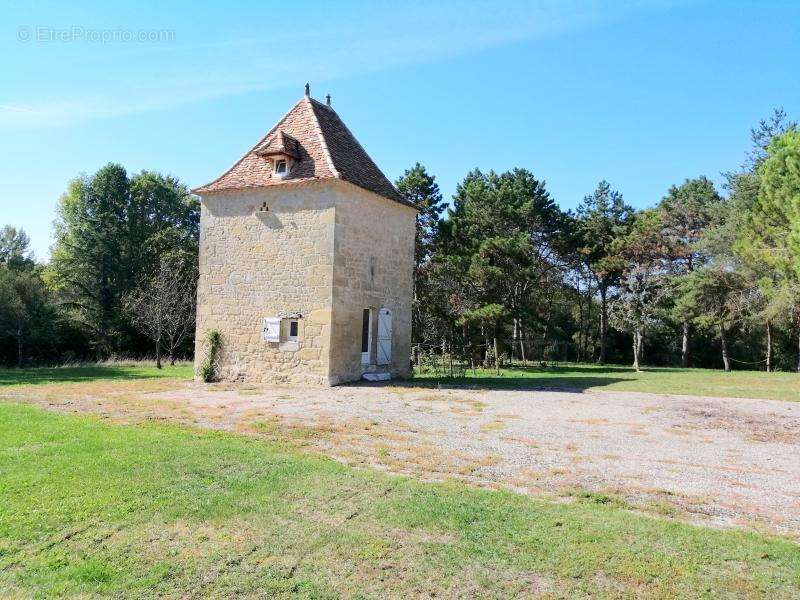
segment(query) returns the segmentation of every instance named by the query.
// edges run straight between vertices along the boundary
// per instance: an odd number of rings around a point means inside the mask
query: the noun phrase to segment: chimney
[[[330,107],[331,105],[331,96],[329,93],[325,95],[326,101],[326,105]]]
[[[310,97],[310,85],[311,84],[307,83],[305,85],[305,92],[304,92],[306,97]]]

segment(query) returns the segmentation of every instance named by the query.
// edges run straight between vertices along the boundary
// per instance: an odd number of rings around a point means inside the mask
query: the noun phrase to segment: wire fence
[[[458,378],[476,374],[478,370],[499,370],[504,368],[527,367],[556,367],[564,363],[580,362],[581,355],[576,345],[568,342],[553,342],[546,344],[539,344],[510,339],[497,340],[498,357],[495,357],[495,342],[456,344],[444,342],[438,344],[428,343],[420,343],[412,344],[412,362],[415,375],[422,375]]]

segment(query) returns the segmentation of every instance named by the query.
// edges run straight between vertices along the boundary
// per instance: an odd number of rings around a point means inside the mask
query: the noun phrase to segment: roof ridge
[[[332,106],[321,102],[312,97],[308,97],[308,100],[310,100],[312,104],[325,108],[335,113],[335,111]]]
[[[321,104],[314,100],[309,96],[305,96],[301,101],[307,101],[312,115],[315,130],[319,138],[322,150],[329,167],[335,178],[342,179],[342,177],[333,161],[329,148],[317,116],[314,110],[314,103]]]
[[[275,132],[278,128],[305,98],[301,98],[283,115],[267,133],[263,135],[255,145],[243,155],[228,169],[215,179],[205,184],[190,190],[193,194],[218,182],[230,173],[252,153],[267,140],[267,138]]]
[[[306,99],[311,100],[312,106],[316,105],[329,111],[335,116],[338,122],[367,159],[371,162],[373,166],[388,184],[391,190],[397,195],[396,199],[400,199],[404,202],[408,202],[399,192],[394,185],[375,162],[357,138],[338,114],[331,106],[322,103],[310,97]],[[335,165],[332,165],[332,169],[340,179],[346,179],[339,175]],[[315,113],[315,122],[319,122]],[[326,153],[327,151],[327,144],[325,143]],[[414,206],[412,202],[408,204]]]

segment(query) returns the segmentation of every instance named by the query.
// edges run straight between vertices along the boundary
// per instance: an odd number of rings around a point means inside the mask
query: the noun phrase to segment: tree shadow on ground
[[[648,373],[675,373],[699,371],[695,368],[661,367],[646,365],[642,367],[642,371],[637,373],[634,368],[628,365],[610,364],[599,365],[593,364],[551,363],[546,367],[532,366],[525,367],[515,366],[503,370],[513,376],[519,376],[554,373],[559,374],[589,374],[593,375],[604,374],[626,374],[631,378]],[[486,370],[482,372],[488,374],[492,372]]]
[[[143,369],[135,369],[111,366],[77,366],[73,367],[41,368],[0,369],[0,388],[11,386],[62,383],[77,383],[102,380],[129,380],[155,378],[170,376],[162,372],[156,372],[150,373]]]
[[[602,387],[635,379],[636,374],[630,367],[616,366],[556,366],[543,368],[537,367],[522,367],[503,370],[499,376],[485,370],[474,376],[470,370],[462,377],[437,376],[433,374],[426,374],[412,378],[395,380],[386,382],[357,382],[349,385],[380,387],[393,387],[429,389],[469,389],[583,392],[588,389]],[[627,373],[628,377],[615,376]]]

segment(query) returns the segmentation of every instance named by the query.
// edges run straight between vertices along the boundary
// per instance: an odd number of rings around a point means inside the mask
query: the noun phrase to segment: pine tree
[[[470,173],[458,187],[450,215],[444,260],[460,273],[464,291],[461,295],[460,320],[461,324],[477,324],[483,332],[487,351],[496,346],[502,325],[510,318],[514,326],[513,330],[518,336],[524,328],[531,303],[537,298],[538,285],[549,272],[559,267],[560,239],[564,233],[566,219],[546,190],[544,183],[527,170],[516,169],[499,175],[493,172],[484,175],[477,170]],[[496,362],[499,349],[492,351]],[[522,347],[522,335],[515,340]]]
[[[749,291],[747,283],[741,273],[722,264],[718,264],[693,271],[682,278],[679,287],[679,292],[675,305],[676,312],[681,315],[689,315],[694,324],[718,336],[721,344],[722,358],[725,372],[731,370],[731,362],[729,346],[731,332],[746,316],[749,303]]]
[[[444,209],[444,202],[434,176],[430,175],[420,163],[416,163],[411,169],[407,169],[395,184],[400,193],[417,207],[419,212],[416,217],[415,243],[414,290],[412,313],[412,334],[415,342],[422,341],[422,336],[425,307],[429,305],[431,294],[427,264],[433,254],[439,230],[441,215]]]
[[[625,203],[621,193],[611,189],[609,182],[601,181],[594,192],[584,198],[577,211],[576,227],[579,238],[579,251],[582,262],[595,279],[601,302],[600,315],[600,350],[597,362],[603,364],[607,359],[608,315],[609,295],[610,288],[617,283],[621,275],[623,266],[615,248],[616,240],[628,234],[633,220],[633,209]]]
[[[702,175],[695,179],[688,179],[679,186],[672,186],[659,205],[666,235],[672,240],[672,247],[675,251],[672,257],[673,270],[678,274],[690,273],[703,264],[708,259],[700,245],[702,236],[718,218],[722,204],[722,200],[711,181]],[[690,320],[687,316],[681,319],[682,328],[681,365],[688,368],[690,357],[691,333]]]
[[[650,209],[637,214],[630,232],[626,236],[617,239],[615,251],[621,258],[624,265],[620,279],[618,296],[612,303],[611,317],[619,328],[630,333],[633,338],[633,366],[638,372],[640,369],[645,330],[652,325],[661,309],[661,302],[667,289],[666,284],[667,268],[673,252],[671,241],[664,233],[664,225],[661,212],[655,209]]]

